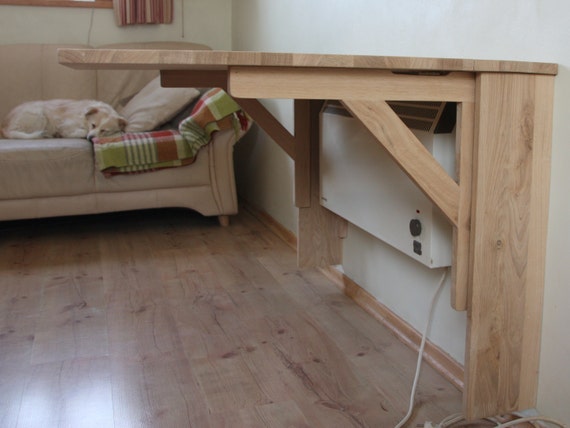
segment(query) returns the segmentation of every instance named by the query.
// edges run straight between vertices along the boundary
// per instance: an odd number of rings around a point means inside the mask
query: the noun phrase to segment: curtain
[[[138,24],[153,24],[172,23],[173,7],[172,0],[113,0],[113,6],[116,22],[118,26]]]

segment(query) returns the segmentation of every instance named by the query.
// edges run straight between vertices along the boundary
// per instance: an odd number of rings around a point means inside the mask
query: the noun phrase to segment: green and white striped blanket
[[[210,142],[214,132],[233,128],[236,141],[244,135],[251,125],[251,119],[242,111],[237,103],[226,93],[221,89],[215,88],[206,92],[196,104],[190,116],[180,123],[178,131],[172,130],[131,133],[126,133],[115,136],[93,139],[96,167],[107,176],[119,174],[143,172],[186,165],[193,163],[199,150]]]

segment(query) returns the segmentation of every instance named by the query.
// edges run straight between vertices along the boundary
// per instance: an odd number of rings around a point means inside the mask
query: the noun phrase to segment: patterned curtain
[[[138,24],[153,24],[172,23],[173,7],[172,0],[113,0],[113,5],[116,22],[118,26]]]

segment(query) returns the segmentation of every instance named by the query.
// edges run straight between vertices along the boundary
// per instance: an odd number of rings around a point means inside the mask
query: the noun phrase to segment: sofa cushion
[[[0,200],[7,199],[18,199],[53,196],[67,196],[93,192],[94,172],[92,148],[91,143],[84,139],[52,139],[20,140],[0,139],[0,184]]]
[[[176,114],[200,95],[200,91],[194,88],[167,88],[161,87],[160,78],[159,76],[152,80],[138,93],[130,100],[124,108],[120,109],[119,113],[128,121],[125,132],[142,132],[151,131],[173,118]]]

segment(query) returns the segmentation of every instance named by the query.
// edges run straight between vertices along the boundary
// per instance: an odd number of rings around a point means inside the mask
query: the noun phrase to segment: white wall
[[[231,45],[231,0],[174,0],[174,23],[166,25],[142,25],[119,27],[115,25],[112,9],[69,8],[20,6],[0,6],[0,43],[36,43],[40,41],[47,43],[75,43],[90,44],[95,46],[109,43],[139,41],[162,41],[171,40],[204,43],[216,49],[229,49]]]
[[[304,52],[505,59],[556,62],[561,66],[556,83],[550,218],[547,252],[547,266],[538,410],[570,424],[570,408],[567,404],[570,393],[570,337],[566,332],[570,323],[570,246],[567,242],[570,236],[565,220],[570,216],[570,199],[567,191],[570,180],[570,145],[567,141],[570,130],[570,121],[566,117],[570,112],[570,51],[567,46],[570,39],[570,25],[566,22],[570,12],[570,3],[565,0],[462,0],[311,0],[235,0],[233,14],[233,49]],[[428,303],[440,275],[416,264],[358,229],[352,228],[344,247],[344,269],[349,275],[419,330],[423,327]],[[293,166],[284,153],[261,132],[237,146],[240,191],[291,230],[296,231],[297,214],[292,202]],[[465,314],[453,312],[449,306],[447,289],[438,304],[430,339],[459,361],[463,361]],[[287,125],[291,127],[291,117],[286,102],[270,102],[270,106]],[[275,202],[284,195],[291,203]]]

